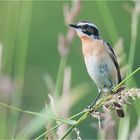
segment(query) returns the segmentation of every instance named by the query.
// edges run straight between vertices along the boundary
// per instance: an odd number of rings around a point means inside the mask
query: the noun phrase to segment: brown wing
[[[106,45],[104,46],[107,46],[109,50],[110,54],[110,56],[115,65],[117,71],[118,79],[118,83],[120,83],[122,79],[121,80],[121,75],[119,67],[116,56],[110,44],[104,41],[104,42]]]

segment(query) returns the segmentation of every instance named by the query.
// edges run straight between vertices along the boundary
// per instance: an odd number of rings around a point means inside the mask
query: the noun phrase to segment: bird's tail
[[[125,117],[125,114],[122,107],[119,103],[115,102],[114,103],[115,109],[117,113],[118,117],[123,118]]]

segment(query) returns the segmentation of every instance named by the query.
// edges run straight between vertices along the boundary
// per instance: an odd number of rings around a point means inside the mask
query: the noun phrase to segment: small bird
[[[102,93],[108,94],[108,93],[112,92],[113,88],[118,84],[121,82],[121,76],[119,66],[114,52],[111,46],[107,42],[100,38],[99,30],[97,26],[90,22],[86,21],[82,21],[76,24],[69,24],[69,26],[75,29],[78,35],[82,42],[82,50],[86,66],[88,74],[95,83],[98,89],[98,91],[99,93],[94,102],[92,105],[94,105]],[[114,101],[114,105],[116,109],[116,111],[119,117],[122,118],[125,116],[124,112],[120,104],[115,102]]]

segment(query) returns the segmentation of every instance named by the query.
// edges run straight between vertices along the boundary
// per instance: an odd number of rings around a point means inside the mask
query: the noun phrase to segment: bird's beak
[[[75,24],[69,24],[70,27],[77,29],[79,27]]]

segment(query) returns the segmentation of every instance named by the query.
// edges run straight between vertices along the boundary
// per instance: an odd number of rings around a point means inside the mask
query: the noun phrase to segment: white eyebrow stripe
[[[84,22],[83,24],[83,22],[79,22],[77,25],[81,26],[82,25],[87,25],[87,24],[94,27],[98,29],[98,27],[92,23],[88,23]]]

